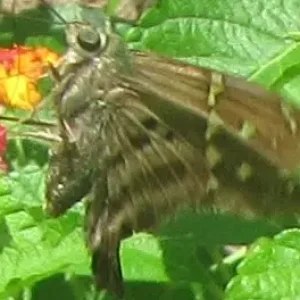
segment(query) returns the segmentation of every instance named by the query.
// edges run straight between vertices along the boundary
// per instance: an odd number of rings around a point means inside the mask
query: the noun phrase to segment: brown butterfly
[[[51,68],[56,83],[51,95],[55,105],[59,133],[61,141],[53,147],[46,184],[47,211],[54,216],[60,215],[82,198],[87,197],[86,224],[87,243],[92,255],[92,268],[98,286],[122,296],[124,292],[119,253],[120,241],[134,232],[153,229],[163,221],[186,207],[197,209],[209,206],[240,213],[247,216],[285,214],[298,212],[300,207],[300,190],[297,180],[293,175],[300,164],[300,135],[299,131],[300,115],[287,107],[279,96],[244,80],[148,53],[129,51],[120,37],[114,33],[110,21],[105,18],[97,20],[87,18],[86,22],[75,22],[66,25],[66,36],[69,47],[60,66]]]

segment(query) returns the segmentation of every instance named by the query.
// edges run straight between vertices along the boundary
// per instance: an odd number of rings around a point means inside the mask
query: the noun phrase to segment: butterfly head
[[[102,27],[98,28],[90,24],[86,23],[81,23],[75,22],[77,23],[71,23],[67,25],[66,32],[66,36],[67,42],[71,50],[79,55],[83,58],[90,58],[100,54],[105,50],[108,44],[109,37],[110,31],[108,27]]]

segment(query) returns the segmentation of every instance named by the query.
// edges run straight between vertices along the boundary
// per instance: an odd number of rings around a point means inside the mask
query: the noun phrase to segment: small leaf
[[[257,241],[251,248],[246,258],[238,268],[238,275],[233,278],[227,288],[225,299],[229,300],[244,299],[296,299],[300,293],[300,233],[299,229],[295,229],[285,231],[279,234],[273,239],[263,238]]]

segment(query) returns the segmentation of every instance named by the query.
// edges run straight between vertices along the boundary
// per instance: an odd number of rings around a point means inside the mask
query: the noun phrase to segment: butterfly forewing
[[[216,72],[205,69],[201,69],[150,54],[135,52],[133,61],[137,67],[135,75],[130,77],[124,77],[124,81],[134,90],[143,95],[143,103],[171,126],[184,135],[187,140],[204,154],[212,168],[213,173],[220,182],[216,191],[216,205],[232,210],[232,204],[239,211],[261,213],[280,213],[299,209],[299,192],[298,183],[287,175],[297,171],[299,162],[299,132],[297,128],[300,120],[298,112],[292,112],[278,95],[267,91],[255,84],[246,82],[245,80],[226,75],[219,76],[220,82],[216,81]],[[209,101],[213,90],[214,103]],[[155,71],[154,64],[160,70],[158,75]],[[288,199],[289,205],[286,205]]]
[[[264,89],[256,84],[248,82],[243,79],[226,75],[222,75],[220,91],[215,92],[215,104],[210,105],[208,98],[211,87],[215,84],[213,78],[216,72],[191,66],[183,63],[140,52],[135,52],[134,61],[137,75],[129,79],[132,83],[132,87],[138,90],[149,91],[159,96],[166,95],[167,100],[174,106],[180,106],[207,120],[211,117],[212,110],[224,123],[224,128],[239,139],[244,139],[246,144],[251,146],[280,168],[291,170],[297,169],[300,161],[300,133],[298,129],[300,117],[299,112],[290,110],[285,101],[277,95]],[[243,136],[244,129],[247,125],[252,127],[253,133],[249,136]]]

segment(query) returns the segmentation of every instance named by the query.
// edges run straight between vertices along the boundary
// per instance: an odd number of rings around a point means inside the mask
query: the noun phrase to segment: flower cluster
[[[13,107],[28,110],[33,110],[36,105],[40,102],[41,96],[37,88],[37,81],[43,74],[48,63],[55,63],[58,59],[58,55],[54,52],[44,47],[34,48],[22,46],[23,47],[15,46],[12,48],[0,48],[0,103]]]
[[[24,46],[20,47],[15,46],[12,48],[0,48],[0,101],[3,105],[26,110],[33,110],[36,105],[40,102],[41,98],[37,85],[38,80],[45,72],[45,67],[47,67],[48,63],[55,63],[58,59],[58,55],[48,49],[43,47],[33,48]],[[3,157],[7,149],[7,129],[0,124],[0,170],[6,172],[7,170],[7,165],[4,160]]]

